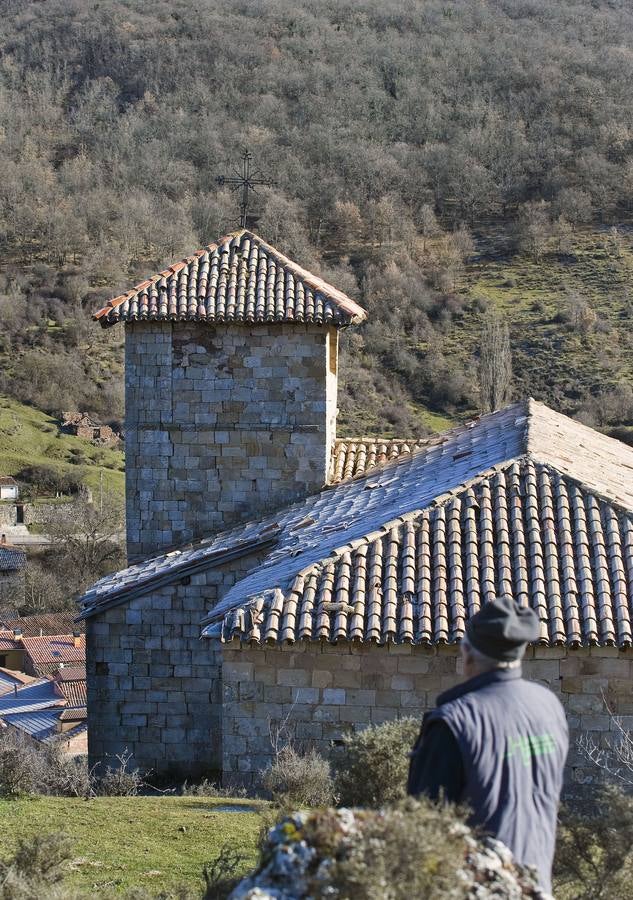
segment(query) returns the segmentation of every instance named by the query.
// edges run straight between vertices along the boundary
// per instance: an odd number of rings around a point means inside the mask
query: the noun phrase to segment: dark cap
[[[521,659],[527,643],[538,639],[540,631],[538,616],[529,608],[520,606],[511,597],[504,595],[484,605],[466,624],[466,635],[468,643],[476,650],[498,661],[510,662]]]

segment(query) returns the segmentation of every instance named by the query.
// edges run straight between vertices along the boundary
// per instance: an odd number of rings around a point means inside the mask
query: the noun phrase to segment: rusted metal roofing
[[[255,324],[299,322],[323,325],[344,325],[362,321],[367,315],[357,303],[340,291],[306,270],[247,230],[239,230],[224,237],[136,286],[126,293],[113,299],[94,316],[107,327],[121,321],[204,321],[212,324],[229,322]]]
[[[384,525],[380,531],[297,574],[289,590],[273,589],[227,612],[217,632],[223,641],[239,640],[257,643],[291,643],[302,640],[431,643],[454,642],[463,636],[466,620],[485,602],[505,592],[539,613],[542,644],[597,644],[630,647],[633,643],[633,517],[550,468],[526,459],[482,478],[443,504]]]
[[[30,659],[36,671],[63,663],[85,663],[85,635],[81,635],[78,640],[79,646],[76,646],[72,635],[47,635],[39,637],[22,638],[21,643]]]

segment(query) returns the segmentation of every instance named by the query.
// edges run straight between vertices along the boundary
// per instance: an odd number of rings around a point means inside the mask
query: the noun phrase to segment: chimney
[[[75,648],[80,648],[81,644],[81,632],[77,630],[73,630],[73,643]]]
[[[336,429],[338,328],[363,320],[365,312],[341,292],[317,278],[247,231],[239,231],[138,287],[138,300],[126,295],[96,314],[103,325],[125,321],[126,459],[126,519],[129,563],[273,511],[319,491],[327,482]],[[159,298],[151,321],[139,312]],[[170,304],[182,296],[189,299],[176,315]]]
[[[23,633],[20,627],[17,627],[13,629],[13,636],[14,640],[20,640],[22,637]]]
[[[6,534],[3,533],[0,537],[0,544],[5,544],[7,543],[6,538]]]

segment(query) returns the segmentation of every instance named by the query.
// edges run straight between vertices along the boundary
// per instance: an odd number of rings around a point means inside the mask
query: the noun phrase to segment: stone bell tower
[[[326,481],[336,426],[338,328],[364,319],[366,313],[350,298],[300,267],[246,230],[240,229],[111,301],[96,316],[105,327],[123,321],[126,329],[126,423],[125,427],[127,543],[130,562],[224,528],[287,504],[320,489]]]

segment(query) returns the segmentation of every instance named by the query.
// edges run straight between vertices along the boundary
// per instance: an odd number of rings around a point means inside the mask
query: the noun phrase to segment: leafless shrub
[[[70,900],[75,894],[68,891],[61,884],[66,872],[66,868],[71,856],[71,849],[67,839],[63,834],[54,833],[36,835],[27,841],[20,841],[12,857],[5,861],[0,862],[0,900],[40,900],[45,897],[49,900]]]
[[[202,900],[225,900],[240,879],[240,872],[247,861],[247,857],[237,851],[229,845],[225,845],[221,850],[219,856],[211,863],[205,866],[203,873],[205,884],[205,891]]]
[[[581,735],[578,740],[578,748],[588,761],[592,763],[608,782],[620,785],[626,788],[633,788],[633,733],[624,727],[622,719],[614,714],[609,706],[603,691],[603,701],[610,718],[610,738],[606,746],[600,746],[589,732]]]
[[[248,796],[248,792],[244,786],[234,783],[229,782],[223,785],[205,778],[200,781],[189,784],[186,780],[182,786],[180,792],[183,796],[218,798],[234,798],[238,797],[242,798]]]
[[[95,793],[102,796],[136,796],[145,783],[139,769],[131,767],[131,753],[126,750],[121,754],[115,757],[116,765],[108,766],[103,774],[97,778],[93,775]]]
[[[295,703],[281,722],[269,722],[269,731],[274,760],[261,774],[262,786],[272,797],[277,806],[283,809],[319,806],[326,806],[335,802],[334,786],[329,763],[312,748],[302,753],[295,747],[289,723]]]
[[[285,809],[292,808],[319,807],[331,805],[335,801],[334,786],[328,761],[321,756],[313,749],[301,754],[290,744],[279,750],[270,766],[262,774],[262,785],[272,796],[277,805]]]

